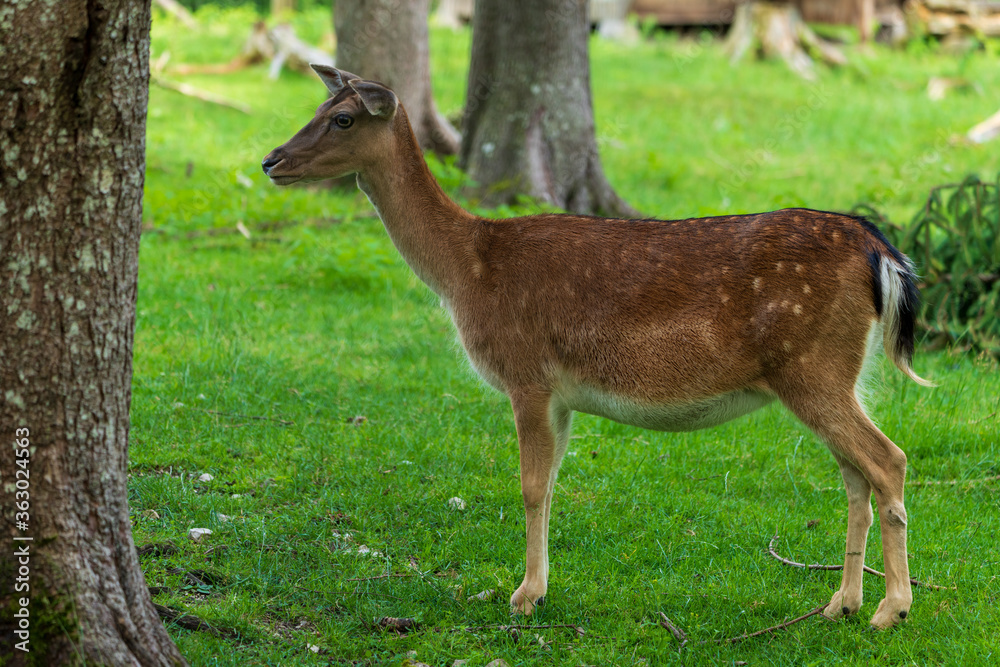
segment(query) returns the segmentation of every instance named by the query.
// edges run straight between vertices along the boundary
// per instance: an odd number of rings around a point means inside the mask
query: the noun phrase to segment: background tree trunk
[[[145,121],[148,95],[150,3],[131,0],[78,1],[57,3],[28,2],[0,13],[0,30],[5,35],[0,66],[0,368],[0,579],[1,664],[184,665],[152,605],[131,536],[126,481],[138,254],[144,174]],[[15,438],[27,432],[30,446],[27,517],[15,515]],[[30,654],[19,651],[11,622],[23,596],[28,600]],[[14,592],[10,583],[25,562],[14,562],[14,550],[29,548],[29,592]]]
[[[428,19],[430,0],[336,0],[334,20],[337,42],[336,61],[338,67],[367,79],[379,81],[393,89],[405,107],[420,146],[440,154],[453,154],[458,151],[460,138],[457,131],[437,110],[433,100],[430,79]]]
[[[751,50],[763,57],[781,57],[792,70],[807,79],[815,79],[811,52],[830,65],[844,65],[848,62],[839,50],[816,35],[803,20],[796,6],[789,2],[751,1],[740,4],[737,8],[726,40],[725,47],[733,63],[738,62]]]
[[[296,0],[270,0],[271,16],[278,16],[296,11]]]
[[[473,40],[460,164],[480,186],[479,193],[488,203],[504,203],[523,193],[577,213],[601,213],[614,216],[633,216],[637,213],[618,197],[604,176],[597,148],[590,84],[588,49],[589,26],[586,15],[586,0],[477,0],[473,22]]]
[[[868,43],[872,40],[874,36],[876,5],[875,0],[855,0],[857,11],[857,18],[860,41],[863,43]]]

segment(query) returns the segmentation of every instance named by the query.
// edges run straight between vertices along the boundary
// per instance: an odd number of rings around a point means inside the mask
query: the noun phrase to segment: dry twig
[[[313,593],[319,595],[325,595],[329,594],[336,595],[348,595],[352,593],[344,591],[319,591],[301,586],[295,584],[295,588],[308,592]]]
[[[266,416],[246,415],[238,413],[224,412],[223,411],[195,408],[204,412],[215,415],[233,417],[255,420],[264,420],[276,422],[284,426],[290,426],[295,424],[295,422],[290,420],[285,420],[278,418]]]
[[[231,638],[238,636],[238,631],[228,628],[216,628],[197,616],[190,615],[163,605],[152,603],[161,619],[172,622],[185,629],[208,632],[218,637]]]
[[[382,617],[376,621],[376,626],[401,634],[405,634],[413,630],[419,629],[419,624],[414,618]]]
[[[783,557],[777,553],[773,546],[775,542],[780,536],[774,534],[768,546],[768,554],[780,562],[788,566],[813,570],[842,570],[844,565],[810,564],[800,563]],[[942,586],[923,582],[914,578],[910,578],[910,583],[915,586],[919,586],[929,588],[933,590],[957,590],[957,587]],[[863,571],[885,579],[885,574],[867,566],[863,566]]]
[[[824,604],[799,617],[774,626],[769,627],[755,632],[741,635],[734,637],[722,639],[711,640],[712,643],[736,643],[743,640],[786,629],[792,625],[808,618],[820,614],[824,609],[828,605]]]
[[[983,483],[996,481],[1000,481],[1000,475],[966,480],[925,480],[912,482],[907,485],[913,487],[936,486],[953,486],[961,484],[966,484]]]
[[[669,630],[680,644],[678,650],[684,647],[688,640],[686,633],[678,627],[662,612],[658,612],[660,619],[659,625]]]
[[[349,582],[377,580],[395,577],[409,577],[418,576],[414,573],[389,573],[376,576],[357,578],[352,578],[344,580]]]
[[[200,26],[197,21],[189,10],[188,10],[176,0],[156,0],[155,4],[184,24],[187,29],[192,30],[196,29]]]
[[[249,106],[206,91],[201,90],[187,84],[170,81],[154,74],[151,74],[151,82],[156,85],[203,101],[233,109],[249,115],[252,112]]]
[[[969,485],[1000,481],[1000,475],[995,475],[986,477],[969,479],[943,480],[930,480],[908,481],[905,483],[906,487],[946,486]],[[823,487],[813,486],[813,491],[844,491],[844,486],[835,486]],[[978,420],[970,422],[971,425],[995,416],[994,414]]]
[[[561,629],[563,628],[573,630],[578,637],[582,637],[587,633],[582,627],[570,624],[549,624],[539,625],[517,624],[495,624],[497,625],[467,626],[449,629],[452,632],[470,632],[488,630],[499,630],[505,632],[521,630]]]
[[[755,637],[783,630],[812,616],[819,614],[825,609],[826,605],[824,604],[797,618],[757,631],[723,639],[703,640],[699,644],[717,643],[735,643]],[[679,643],[678,652],[689,642],[686,633],[672,622],[663,612],[658,612],[660,618],[659,625],[672,633]]]
[[[1000,411],[995,411],[989,415],[983,417],[975,420],[972,420],[968,423],[974,425],[986,420],[991,419],[997,416]]]

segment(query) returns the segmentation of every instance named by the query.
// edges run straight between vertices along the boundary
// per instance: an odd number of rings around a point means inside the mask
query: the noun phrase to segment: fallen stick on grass
[[[170,81],[155,75],[151,75],[151,82],[156,85],[206,102],[222,106],[236,110],[248,115],[251,114],[251,108],[247,105],[201,90],[187,84]]]
[[[153,603],[154,607],[161,618],[174,623],[180,627],[191,630],[208,632],[218,637],[229,638],[235,638],[239,634],[236,630],[228,628],[216,628],[197,616],[190,615],[163,605]]]
[[[822,613],[827,604],[815,608],[803,615],[788,621],[758,631],[724,639],[704,640],[699,644],[714,643],[735,643],[740,641],[785,629],[803,620]],[[774,544],[780,535],[774,535],[770,540],[767,550],[768,554],[783,564],[793,567],[814,570],[843,570],[843,565],[807,564],[791,560],[782,556],[775,551]],[[664,628],[669,630],[680,643],[679,649],[684,647],[688,641],[686,633],[672,622],[663,612],[658,612],[660,618],[659,625]],[[926,583],[910,578],[911,585],[924,587],[936,590],[957,590],[957,587],[949,587]],[[867,566],[863,566],[865,572],[884,578],[885,574]]]
[[[810,564],[800,563],[783,557],[777,553],[773,545],[780,535],[774,535],[771,540],[768,546],[768,554],[780,562],[788,566],[813,570],[842,570],[844,565]],[[922,582],[914,578],[910,578],[910,583],[915,586],[930,588],[934,590],[957,590],[957,587],[943,586]],[[867,566],[863,566],[864,571],[885,579],[885,574]]]
[[[904,484],[910,488],[916,487],[937,486],[953,486],[966,484],[970,485],[1000,481],[1000,475],[995,475],[986,477],[969,479],[943,480],[930,480],[908,481]],[[841,486],[818,487],[813,486],[813,491],[843,491],[845,487]],[[980,419],[968,422],[971,424],[976,424],[987,419],[995,417],[997,412]]]
[[[351,582],[376,580],[397,577],[412,577],[417,576],[416,573],[388,573],[380,575],[368,577],[354,578],[346,579],[343,581]]]
[[[743,640],[786,629],[792,625],[808,618],[819,614],[828,606],[824,604],[807,613],[794,619],[751,633],[747,633],[734,637],[722,639],[708,640],[701,642],[702,644],[707,643],[736,643]]]
[[[276,422],[284,426],[290,426],[295,424],[295,422],[290,420],[285,420],[278,418],[265,416],[249,415],[205,409],[195,408],[207,413],[221,416],[234,417],[256,420],[264,420]]]
[[[677,649],[679,650],[684,647],[688,640],[686,633],[678,627],[662,612],[658,612],[660,619],[659,625],[669,630],[681,645]]]
[[[1000,481],[1000,475],[989,477],[967,480],[927,480],[914,482],[909,485],[913,487],[932,486],[951,486],[961,484],[986,483],[984,482]],[[974,424],[979,422],[969,422]]]
[[[176,0],[156,0],[155,4],[184,24],[184,26],[190,30],[198,29],[199,25],[197,21],[188,9],[187,9]]]
[[[582,637],[586,634],[586,630],[580,626],[569,624],[546,624],[540,625],[518,624],[498,624],[494,625],[472,626],[466,626],[450,629],[451,632],[470,632],[488,630],[498,630],[506,632],[525,630],[560,629],[564,628],[573,630],[578,637]]]
[[[712,643],[718,644],[727,643],[735,643],[755,637],[783,630],[810,617],[820,614],[825,609],[826,603],[798,617],[770,627],[750,633],[746,633],[733,637],[699,641],[700,645]],[[680,644],[678,652],[688,644],[688,638],[685,632],[677,626],[662,612],[658,612],[660,618],[659,625],[670,631]]]

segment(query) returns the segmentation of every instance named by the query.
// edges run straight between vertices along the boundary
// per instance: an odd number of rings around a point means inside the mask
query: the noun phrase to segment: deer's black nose
[[[261,165],[263,170],[265,174],[269,174],[270,170],[282,160],[270,155],[264,158]]]

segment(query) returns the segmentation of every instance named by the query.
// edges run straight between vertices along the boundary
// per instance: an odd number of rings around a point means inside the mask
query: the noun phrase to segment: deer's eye
[[[354,120],[350,115],[343,113],[336,115],[333,120],[336,125],[341,128],[348,128],[353,124]]]

